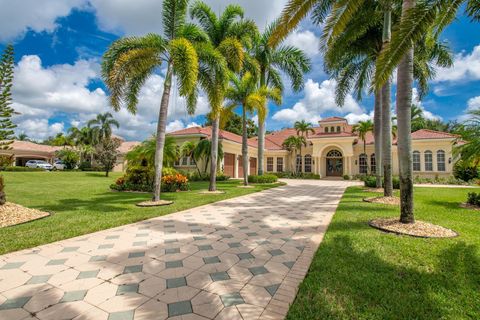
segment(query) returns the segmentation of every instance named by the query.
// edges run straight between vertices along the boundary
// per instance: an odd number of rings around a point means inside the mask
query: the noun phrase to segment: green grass
[[[175,201],[173,205],[153,208],[139,208],[134,204],[151,198],[150,194],[113,192],[109,190],[109,186],[120,174],[113,174],[107,179],[103,173],[87,172],[4,172],[6,186],[7,200],[27,207],[34,208],[52,213],[50,217],[11,227],[0,228],[0,254],[18,250],[77,236],[166,214],[206,204],[263,190],[274,187],[274,185],[258,185],[250,189],[238,188],[239,181],[218,182],[218,189],[227,192],[221,195],[202,195],[197,193],[199,189],[208,189],[208,182],[191,182],[192,191],[175,193],[162,193],[162,199]]]
[[[366,225],[371,218],[399,216],[398,208],[384,205],[363,203],[361,198],[370,195],[358,187],[351,187],[345,193],[325,237],[316,254],[309,271],[289,312],[287,319],[480,319],[480,212],[459,208],[459,202],[465,202],[467,193],[473,189],[415,188],[415,210],[417,219],[427,221],[453,229],[459,233],[459,237],[448,239],[423,239],[384,233]]]

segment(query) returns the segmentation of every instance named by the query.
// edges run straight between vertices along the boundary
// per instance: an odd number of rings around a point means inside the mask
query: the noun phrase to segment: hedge
[[[278,177],[275,175],[269,174],[265,174],[267,175],[252,175],[248,176],[248,182],[253,183],[274,183],[278,181]]]

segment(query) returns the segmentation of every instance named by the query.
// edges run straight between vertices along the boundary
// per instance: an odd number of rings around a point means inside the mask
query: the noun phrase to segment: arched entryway
[[[329,176],[342,176],[343,174],[343,156],[341,152],[335,149],[329,151],[326,156],[326,175]]]

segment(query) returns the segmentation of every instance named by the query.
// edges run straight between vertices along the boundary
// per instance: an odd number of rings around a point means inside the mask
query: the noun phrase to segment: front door
[[[327,176],[342,176],[343,174],[343,159],[341,158],[327,158],[326,160],[327,170],[326,172]]]

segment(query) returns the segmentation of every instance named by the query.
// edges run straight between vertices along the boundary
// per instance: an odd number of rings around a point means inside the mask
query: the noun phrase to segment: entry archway
[[[338,150],[336,149],[332,149],[327,153],[326,158],[326,176],[332,176],[334,177],[343,175],[343,157],[342,153]]]

